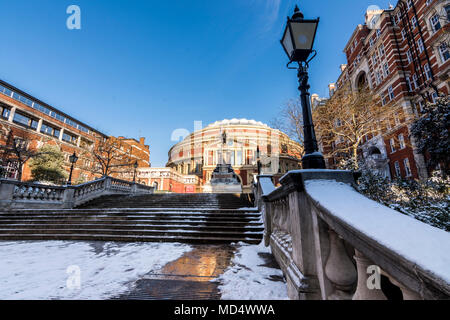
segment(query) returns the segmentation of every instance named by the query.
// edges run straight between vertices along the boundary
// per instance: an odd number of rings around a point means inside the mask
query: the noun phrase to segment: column
[[[348,255],[342,238],[337,233],[332,230],[329,230],[330,248],[330,253],[325,268],[325,273],[327,277],[331,282],[335,289],[330,299],[349,299],[352,297],[349,294],[353,287],[357,279],[357,273],[352,261]]]
[[[42,127],[43,121],[42,117],[41,119],[39,119],[36,131],[39,133],[40,133]]]
[[[9,122],[13,122],[14,117],[16,109],[18,108],[14,107],[10,110],[10,116],[9,114],[8,120]]]
[[[81,143],[81,136],[78,136],[77,143],[77,147],[80,147]]]
[[[64,128],[61,128],[59,138],[60,141],[62,141],[63,136],[64,132]]]

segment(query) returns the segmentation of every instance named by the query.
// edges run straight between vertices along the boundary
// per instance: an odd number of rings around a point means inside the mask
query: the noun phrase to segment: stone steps
[[[177,242],[201,244],[218,244],[238,242],[243,242],[251,244],[259,244],[262,240],[244,237],[228,238],[215,237],[175,236],[170,237],[168,236],[163,237],[155,236],[128,236],[124,235],[120,236],[96,234],[78,234],[74,233],[69,235],[67,234],[6,234],[0,236],[0,240],[9,241],[23,241],[27,240],[32,241],[43,240],[88,241],[102,241],[109,242],[107,241],[126,242]]]
[[[147,207],[176,208],[204,208],[233,209],[251,207],[254,205],[241,195],[227,194],[152,194],[150,195],[127,196],[119,195],[111,195],[102,197],[91,201],[79,207],[82,208],[132,208],[138,205],[142,208]]]
[[[51,240],[130,241],[182,242],[195,243],[226,243],[235,242],[260,243],[264,227],[261,221],[261,215],[255,208],[251,208],[251,203],[238,195],[171,195],[126,196],[120,195],[107,196],[96,199],[84,205],[80,208],[59,210],[53,209],[26,210],[18,209],[0,213],[0,240]]]

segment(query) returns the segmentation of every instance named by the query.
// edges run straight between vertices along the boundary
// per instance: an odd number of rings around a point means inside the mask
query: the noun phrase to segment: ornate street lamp
[[[134,166],[134,172],[133,183],[137,182],[136,181],[136,173],[138,166],[138,161],[136,161],[133,166]]]
[[[67,185],[71,185],[72,177],[72,175],[75,163],[78,161],[78,157],[75,152],[69,158],[69,160],[71,164],[70,174],[69,177],[67,184]]]
[[[311,20],[304,19],[304,16],[296,5],[292,18],[288,18],[287,25],[282,38],[281,43],[290,60],[288,68],[298,70],[299,88],[301,95],[301,102],[303,114],[304,138],[305,155],[302,159],[302,163],[303,169],[323,169],[326,167],[324,157],[319,151],[313,123],[310,102],[310,95],[308,91],[310,87],[308,83],[308,69],[309,63],[317,54],[313,47],[317,30],[319,19]],[[294,62],[298,62],[298,68],[291,68],[289,65]]]

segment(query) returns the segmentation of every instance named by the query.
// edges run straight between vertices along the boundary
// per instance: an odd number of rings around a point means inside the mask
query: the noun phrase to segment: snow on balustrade
[[[270,184],[270,176],[260,177],[255,192],[256,200],[265,216],[264,220],[265,226],[264,237],[265,245],[270,246],[275,257],[287,279],[290,299],[354,299],[358,300],[387,299],[382,287],[372,291],[367,285],[369,278],[366,268],[374,266],[395,286],[399,288],[405,300],[426,299],[447,299],[450,295],[450,234],[391,209],[364,196],[357,191],[353,173],[349,171],[329,170],[297,170],[288,173],[280,179],[281,186],[275,189]],[[265,189],[274,189],[268,195]]]
[[[440,229],[431,226],[391,209],[368,198],[358,192],[350,185],[331,180],[309,180],[304,182],[307,194],[321,206],[344,223],[364,234],[390,250],[395,252],[428,271],[450,283],[450,234]]]

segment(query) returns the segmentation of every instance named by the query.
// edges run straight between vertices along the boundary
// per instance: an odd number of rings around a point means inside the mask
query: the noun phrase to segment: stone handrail
[[[113,194],[150,194],[154,192],[154,188],[110,177],[104,177],[90,182],[75,186],[52,186],[4,179],[0,179],[0,212],[15,209],[27,208],[31,209],[38,208],[73,208],[86,202],[104,195]]]
[[[270,246],[274,255],[287,278],[289,298],[294,299],[345,299],[366,300],[391,298],[397,295],[406,300],[427,299],[450,299],[450,234],[395,211],[365,197],[355,189],[355,180],[351,172],[331,170],[301,170],[287,173],[281,180],[281,187],[269,189],[270,176],[259,176],[254,196],[262,198],[265,228],[264,240],[266,246]]]

